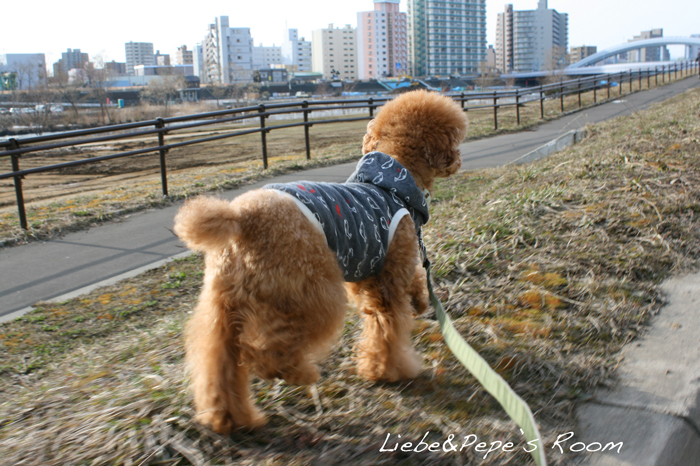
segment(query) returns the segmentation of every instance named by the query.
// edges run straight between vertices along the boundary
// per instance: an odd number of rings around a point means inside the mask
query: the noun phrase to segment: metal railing
[[[309,127],[317,125],[366,120],[374,118],[374,111],[392,97],[372,97],[365,99],[310,101],[266,104],[177,117],[165,118],[30,137],[19,140],[15,138],[0,143],[0,158],[11,157],[12,172],[0,173],[0,180],[13,178],[21,228],[28,229],[22,183],[26,176],[74,166],[151,153],[159,153],[162,194],[168,196],[167,173],[167,154],[171,149],[258,133],[261,137],[263,168],[268,169],[267,134],[274,130],[296,127],[304,127],[306,158],[310,159]],[[697,68],[696,62],[680,62],[674,65],[645,71],[632,71],[564,81],[522,89],[486,92],[447,94],[460,104],[465,112],[477,110],[493,109],[494,130],[498,130],[498,113],[501,108],[515,107],[517,125],[521,124],[520,109],[528,103],[539,100],[540,118],[544,119],[544,100],[559,99],[562,113],[566,96],[577,94],[579,109],[582,105],[581,95],[592,90],[594,103],[598,101],[597,91],[605,88],[607,99],[611,98],[611,82],[616,82],[621,96],[623,84],[629,83],[631,92],[633,82],[638,79],[640,88],[644,78],[650,86],[652,76],[658,85],[659,77],[664,84],[667,75],[674,74],[675,78],[693,73]],[[156,136],[157,144],[146,148],[26,169],[20,169],[20,159],[24,154],[137,137],[140,136]],[[252,120],[258,120],[259,127],[228,131],[220,134],[183,141],[166,143],[166,136],[182,130]],[[369,115],[346,118],[310,120],[312,112],[367,109]],[[265,123],[273,115],[300,114],[304,121],[270,126]],[[98,137],[87,137],[98,134],[105,134]]]

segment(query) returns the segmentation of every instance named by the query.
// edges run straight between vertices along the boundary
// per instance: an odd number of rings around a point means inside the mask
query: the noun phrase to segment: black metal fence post
[[[168,196],[167,172],[166,171],[166,159],[167,149],[163,148],[165,144],[164,136],[166,131],[164,130],[165,126],[164,119],[160,117],[156,119],[156,128],[160,130],[158,133],[159,155],[161,176],[162,190],[164,196]]]
[[[629,83],[630,89],[629,87],[629,92],[632,93],[633,89],[633,74],[631,70],[630,69],[629,76]]]
[[[370,118],[373,118],[374,116],[374,102],[373,98],[369,98],[368,100],[369,108],[369,114]]]
[[[593,90],[594,104],[598,103],[597,102],[597,78],[594,78],[593,85]]]
[[[264,115],[265,111],[265,107],[262,103],[258,108],[258,111],[260,115],[260,121],[262,149],[263,165],[264,169],[268,168],[267,148],[266,135],[265,122],[266,116]]]
[[[564,110],[564,88],[563,83],[564,82],[560,81],[560,105],[561,111],[563,114]]]
[[[465,96],[463,92],[460,94],[461,106],[461,107],[464,111],[465,105],[464,96]]]
[[[498,101],[497,92],[495,91],[493,92],[494,96],[493,98],[494,118],[494,130],[498,130],[498,121],[497,117]]]
[[[543,87],[544,86],[540,85],[540,92],[539,90],[540,98],[540,109],[541,119],[544,119],[544,94]]]
[[[23,175],[14,176],[14,183],[18,208],[18,212],[21,228],[27,231],[28,226],[24,201],[22,183]],[[12,171],[17,172],[20,170],[19,163],[20,154],[13,154],[11,157]],[[19,143],[14,137],[9,140],[10,145],[8,150],[19,150]]]
[[[581,96],[581,79],[579,76],[577,84],[578,101],[578,105],[580,109],[582,107]]]
[[[304,126],[305,140],[306,156],[307,160],[310,160],[310,148],[309,131],[308,116],[309,112],[308,107],[308,101],[304,100],[302,103],[302,107],[304,108],[303,116],[304,114]]]
[[[649,69],[647,69],[647,89],[650,89],[650,78],[651,70]]]
[[[618,84],[619,92],[619,96],[622,96],[622,91],[624,76],[621,72],[618,77]]]
[[[519,94],[519,90],[516,89],[515,101],[516,103],[516,119],[518,127],[521,123],[520,112]]]

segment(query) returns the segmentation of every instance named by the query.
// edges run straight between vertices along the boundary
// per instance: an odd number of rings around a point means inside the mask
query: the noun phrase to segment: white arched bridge
[[[680,37],[661,37],[659,38],[647,39],[625,43],[612,47],[589,56],[567,67],[568,70],[593,66],[598,63],[607,59],[629,51],[638,50],[646,48],[673,45],[700,46],[700,38]],[[642,65],[645,63],[638,63],[635,65]],[[656,62],[658,66],[658,63],[667,63],[668,62]],[[626,62],[625,67],[631,64]],[[655,62],[647,62],[652,64]]]
[[[606,64],[595,66],[599,63],[625,52],[651,47],[656,47],[672,45],[700,46],[700,38],[688,37],[661,37],[630,42],[618,45],[599,52],[581,60],[563,69],[541,71],[519,72],[501,75],[503,80],[512,79],[525,82],[546,76],[580,76],[610,74],[622,72],[641,72],[654,71],[678,65],[677,61],[662,61]],[[690,59],[695,61],[695,56]]]

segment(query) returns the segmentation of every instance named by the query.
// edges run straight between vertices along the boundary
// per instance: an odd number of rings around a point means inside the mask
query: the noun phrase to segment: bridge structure
[[[700,38],[686,37],[661,37],[624,43],[593,54],[563,69],[513,73],[501,76],[503,80],[513,79],[517,81],[526,81],[547,76],[582,76],[612,74],[627,71],[637,72],[641,71],[645,72],[649,70],[655,71],[679,64],[675,61],[662,61],[604,64],[605,61],[622,53],[652,47],[658,47],[672,45],[700,46]]]

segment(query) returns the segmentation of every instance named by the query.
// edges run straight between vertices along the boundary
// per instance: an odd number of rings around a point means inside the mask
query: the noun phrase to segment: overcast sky
[[[285,25],[296,29],[309,41],[312,30],[327,27],[329,23],[340,26],[357,23],[357,12],[373,10],[373,0],[330,1],[326,0],[263,0],[257,1],[225,0],[205,0],[201,2],[133,0],[121,0],[114,2],[97,2],[93,0],[35,0],[29,2],[3,1],[0,10],[0,53],[45,53],[49,68],[69,48],[89,53],[91,60],[100,55],[107,61],[125,61],[124,44],[129,41],[154,43],[154,50],[175,55],[177,47],[184,44],[190,49],[204,37],[208,24],[213,23],[216,16],[228,15],[231,27],[250,27],[255,45],[281,45]],[[700,0],[549,0],[549,8],[569,14],[569,46],[594,45],[600,50],[623,43],[645,30],[663,28],[665,36],[687,36],[700,33]],[[487,0],[487,38],[489,45],[494,43],[497,13],[503,12],[505,3],[512,3],[515,10],[536,9],[537,0]],[[681,46],[670,49],[674,58],[684,52]],[[400,11],[406,11],[406,0],[401,0]]]

